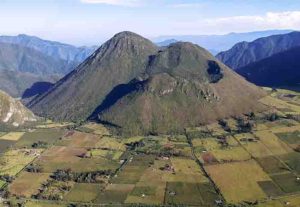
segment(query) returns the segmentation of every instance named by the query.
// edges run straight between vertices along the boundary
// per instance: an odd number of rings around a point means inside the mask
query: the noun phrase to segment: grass
[[[0,189],[7,183],[1,180],[0,181]]]
[[[300,190],[300,181],[297,181],[296,176],[291,173],[285,173],[287,174],[283,174],[275,175],[271,176],[271,177],[275,183],[277,183],[284,192],[289,193],[299,192]]]
[[[58,202],[52,201],[44,201],[40,200],[38,201],[27,201],[26,203],[26,207],[67,207],[67,205],[63,204],[59,204]]]
[[[106,150],[98,149],[92,149],[90,152],[92,157],[102,157],[113,160],[119,160],[122,155],[125,152],[121,151]]]
[[[124,144],[128,144],[136,142],[139,142],[143,140],[144,138],[145,137],[137,136],[136,137],[132,137],[125,139],[122,141]]]
[[[251,158],[250,154],[241,147],[240,146],[238,147],[231,147],[224,149],[216,150],[212,151],[212,153],[216,159],[220,162],[222,162],[227,161],[225,162],[232,161],[240,161],[247,160],[251,159]]]
[[[100,136],[92,134],[81,132],[75,131],[69,136],[62,137],[64,138],[58,142],[57,145],[65,146],[70,147],[82,147],[91,148],[95,147],[96,143],[102,138]]]
[[[278,186],[277,187],[273,181],[259,181],[258,184],[265,193],[267,196],[274,197],[283,195],[283,192]]]
[[[296,172],[300,174],[300,153],[296,152],[292,152],[292,153],[287,154],[280,157],[288,166]]]
[[[33,143],[35,143],[39,141],[41,141],[45,142],[49,144],[52,144],[57,140],[63,135],[64,131],[60,129],[38,129],[32,132],[27,132],[17,141],[16,146],[16,147],[20,148],[27,147],[31,147]]]
[[[286,172],[288,171],[288,167],[282,163],[279,159],[273,156],[267,156],[269,157],[265,157],[259,158],[257,160],[258,162],[264,170],[266,172],[269,174],[280,173]]]
[[[66,122],[64,123],[47,123],[41,124],[36,126],[36,128],[43,128],[41,129],[48,128],[61,128],[66,127],[72,125],[72,123],[68,123]]]
[[[214,190],[209,184],[197,183],[174,182],[169,182],[167,183],[166,194],[166,199],[165,197],[166,204],[173,205],[186,205],[207,206],[213,206],[216,199],[217,200],[218,199],[218,195]]]
[[[300,131],[296,130],[297,131],[289,132],[281,133],[277,133],[276,136],[277,136],[283,141],[289,144],[295,144],[300,143]]]
[[[50,174],[38,173],[33,173],[23,172],[12,182],[14,183],[10,184],[8,188],[10,193],[13,195],[30,198],[32,194],[33,195],[34,195],[38,193],[38,189],[40,188],[42,183],[43,183],[49,178]]]
[[[136,184],[140,179],[146,169],[146,167],[142,166],[141,167],[137,166],[125,166],[121,172],[115,177],[112,180],[112,182],[116,184]]]
[[[116,204],[116,203],[120,204],[124,203],[127,197],[134,187],[134,185],[122,184],[110,184],[112,185],[108,185],[104,192],[99,192],[95,201],[95,203],[100,203],[109,204],[107,203]]]
[[[8,149],[8,148],[12,147],[15,143],[15,141],[8,140],[4,140],[0,139],[0,153],[2,153]]]
[[[293,113],[300,113],[300,106],[295,105],[293,104],[287,103],[287,102],[270,96],[266,96],[260,100],[260,102],[270,107],[273,107],[280,110],[281,109],[288,109],[290,110],[295,112]]]
[[[102,190],[103,186],[99,185],[100,184],[76,183],[71,190],[64,198],[64,200],[68,201],[77,202],[90,202],[96,199],[99,192]]]
[[[88,123],[84,125],[83,124],[83,128],[90,129],[91,131],[89,132],[96,134],[105,136],[106,134],[107,136],[111,134],[110,133],[108,129],[101,124],[93,123]]]
[[[266,194],[264,192],[260,187],[257,182],[262,181],[267,181],[271,180],[269,176],[265,173],[255,161],[251,160],[252,161],[247,161],[230,163],[214,165],[204,167],[210,176],[214,181],[221,191],[225,198],[227,202],[232,203],[239,203],[245,201],[253,201],[266,198]]]
[[[143,196],[141,195],[148,196],[155,195],[155,189],[156,191],[155,187],[151,186],[137,186],[131,191],[130,195],[137,196]]]
[[[45,151],[39,158],[36,162],[38,164],[42,167],[43,172],[50,173],[54,172],[58,169],[67,169],[69,168],[76,172],[86,172],[102,170],[113,170],[113,171],[119,167],[119,163],[116,161],[106,159],[101,157],[83,158],[79,157],[82,155],[87,153],[87,149],[83,148],[76,148],[60,146],[54,146]]]
[[[9,133],[8,133],[0,137],[0,140],[6,140],[13,141],[17,141],[26,133],[24,132],[11,132]]]
[[[102,138],[95,144],[95,148],[100,148],[104,149],[105,147],[105,149],[116,150],[125,151],[126,149],[125,145],[122,142],[122,140],[119,140],[115,138],[110,137],[106,137],[106,136]]]
[[[268,149],[275,155],[280,155],[288,153],[293,151],[288,145],[284,143],[276,136],[272,133],[269,131],[258,131],[260,132],[255,132],[255,134]]]
[[[247,160],[251,158],[250,154],[243,148],[242,148],[236,140],[231,136],[226,137],[226,138],[228,145],[228,147],[222,147],[222,146],[216,138],[198,139],[193,139],[192,142],[196,152],[198,158],[204,162],[205,163],[209,163],[211,162],[206,159],[208,154],[212,157],[213,157],[214,161],[224,162],[225,161],[236,161]]]
[[[8,150],[4,155],[0,157],[0,175],[8,174],[9,175],[13,176],[17,174],[19,172],[28,164],[34,159],[36,158],[36,155],[26,155],[26,151],[24,150]],[[37,150],[38,153],[40,153],[40,150]]]

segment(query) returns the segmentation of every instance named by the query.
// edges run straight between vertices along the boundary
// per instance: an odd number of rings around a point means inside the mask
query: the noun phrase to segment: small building
[[[176,192],[174,191],[169,191],[169,195],[171,196],[175,196],[176,194]]]
[[[223,201],[221,200],[215,200],[216,205],[221,206],[223,205]]]

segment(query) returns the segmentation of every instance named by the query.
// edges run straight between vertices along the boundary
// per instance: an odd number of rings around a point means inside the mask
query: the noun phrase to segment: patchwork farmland
[[[53,123],[48,121],[30,129],[7,133],[0,133],[0,196],[5,204],[23,205],[27,207],[46,206],[46,207],[75,206],[198,206],[254,206],[263,207],[276,206],[280,207],[291,206],[296,207],[300,205],[300,109],[295,100],[300,94],[284,90],[272,91],[268,89],[270,95],[260,101],[269,107],[269,111],[255,114],[247,114],[241,117],[233,117],[209,125],[186,129],[184,134],[138,136],[140,137],[122,137],[110,134],[109,129],[100,124],[88,123],[78,126],[71,123]],[[291,92],[296,96],[286,96]]]

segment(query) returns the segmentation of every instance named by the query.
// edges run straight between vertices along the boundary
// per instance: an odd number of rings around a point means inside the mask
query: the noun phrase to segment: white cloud
[[[141,0],[79,0],[83,3],[94,4],[104,4],[118,6],[131,6],[129,7],[139,6],[141,4]]]
[[[200,33],[205,33],[209,34],[214,33],[240,32],[244,32],[261,30],[274,29],[291,29],[300,30],[300,11],[287,11],[283,12],[269,12],[263,15],[235,16],[215,18],[204,19],[187,22],[177,22],[173,24],[173,28],[177,31],[184,31],[191,34]]]

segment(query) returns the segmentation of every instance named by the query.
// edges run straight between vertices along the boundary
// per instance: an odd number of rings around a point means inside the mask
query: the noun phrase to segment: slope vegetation
[[[96,119],[113,126],[118,126],[122,133],[132,134],[163,133],[182,131],[184,127],[193,126],[223,118],[262,109],[257,100],[265,94],[260,89],[246,81],[217,60],[205,49],[190,43],[178,42],[164,48],[158,48],[150,41],[136,34],[129,32],[123,32],[116,35],[102,46],[88,59],[75,70],[62,79],[47,92],[31,101],[28,105],[38,115],[50,117],[57,120],[65,120],[78,121],[88,119]]]
[[[116,35],[104,44],[91,56],[76,69],[61,80],[49,91],[42,96],[38,97],[27,105],[36,113],[42,115],[46,115],[59,120],[64,119],[76,121],[79,120],[84,120],[89,117],[94,110],[99,106],[108,94],[119,84],[125,84],[144,71],[150,56],[155,53],[158,49],[152,42],[140,36],[130,32],[124,32]]]
[[[180,42],[171,45],[167,48],[159,52],[152,57],[146,70],[146,73],[132,81],[129,85],[134,90],[130,90],[109,107],[103,108],[99,113],[99,117],[101,121],[120,127],[122,133],[130,135],[156,133],[164,133],[183,132],[184,128],[212,122],[225,117],[233,116],[248,112],[262,109],[257,100],[265,94],[255,86],[247,82],[218,61],[209,53],[204,49],[190,43],[184,43]]]

